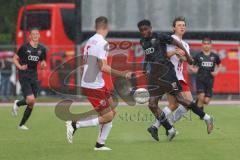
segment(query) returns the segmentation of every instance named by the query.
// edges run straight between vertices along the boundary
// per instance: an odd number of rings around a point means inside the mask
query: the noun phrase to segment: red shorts
[[[88,99],[94,108],[97,112],[101,112],[102,111],[110,106],[108,98],[109,99],[111,96],[110,90],[109,92],[105,87],[99,89],[95,89],[85,88],[82,87],[82,91],[83,95],[87,96]]]
[[[182,90],[183,92],[190,91],[189,85],[184,81],[183,80],[179,80],[180,83],[182,87]]]

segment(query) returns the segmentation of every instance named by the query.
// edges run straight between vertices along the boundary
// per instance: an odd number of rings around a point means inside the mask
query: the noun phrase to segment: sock
[[[88,120],[78,121],[76,123],[76,128],[88,127],[100,125],[99,124],[98,116],[97,118],[93,118]]]
[[[166,117],[173,112],[167,107],[169,106],[165,106],[162,111],[165,113]]]
[[[155,119],[155,121],[152,126],[153,126],[157,128],[158,128],[162,125],[161,124],[158,119]]]
[[[206,115],[202,118],[205,120],[209,120],[211,118],[208,114],[204,114]]]
[[[202,119],[205,115],[205,114],[195,103],[191,103],[188,107],[196,114]]]
[[[19,125],[20,126],[24,125],[26,123],[30,116],[32,112],[32,108],[31,108],[28,106],[27,106],[24,113],[21,121]]]
[[[171,129],[172,127],[172,126],[168,121],[166,117],[164,112],[161,112],[160,116],[158,117],[157,118],[163,126],[167,131]]]
[[[98,138],[97,140],[97,143],[101,144],[105,144],[105,142],[109,134],[112,127],[112,122],[109,122],[109,123],[98,125],[100,126],[99,130],[100,128]]]
[[[177,109],[175,111],[173,115],[173,119],[174,123],[177,121],[179,121],[188,111],[186,108],[181,105],[179,105]]]
[[[25,105],[27,105],[27,104],[25,99],[21,100],[16,103],[18,107]]]

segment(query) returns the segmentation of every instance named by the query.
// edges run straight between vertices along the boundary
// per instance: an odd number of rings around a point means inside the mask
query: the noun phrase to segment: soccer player
[[[94,108],[98,113],[98,117],[82,119],[77,121],[68,121],[66,127],[67,125],[67,138],[70,144],[73,142],[73,135],[78,128],[95,126],[99,125],[100,126],[98,139],[97,140],[94,150],[112,150],[105,146],[105,142],[109,134],[112,127],[112,121],[114,117],[115,113],[113,106],[113,101],[111,96],[109,92],[105,86],[105,82],[102,76],[102,72],[104,72],[117,76],[123,77],[127,79],[130,79],[132,75],[132,72],[124,71],[119,71],[111,68],[107,63],[108,47],[108,43],[105,39],[109,31],[108,19],[102,16],[95,19],[95,24],[96,34],[91,37],[87,42],[84,49],[84,59],[85,63],[83,67],[83,72],[81,84],[83,94],[86,96]]]
[[[181,55],[182,50],[181,50],[174,45],[167,45],[167,51],[169,56],[170,54],[170,60],[174,66],[177,78],[182,88],[182,92],[180,93],[184,96],[183,97],[190,101],[194,100],[193,99],[190,90],[189,86],[184,78],[183,73],[183,61],[187,61],[186,60],[183,53],[183,55]],[[178,104],[176,100],[175,101],[175,97],[170,94],[167,94],[167,100],[168,98],[169,105],[164,107],[163,111],[171,124],[172,124],[181,119],[181,117],[185,115],[188,110],[183,106]],[[181,42],[187,51],[187,54],[190,55],[190,48],[188,44],[183,40],[182,39],[186,31],[186,22],[184,17],[176,17],[174,20],[172,25],[174,34],[171,36],[175,39]],[[161,124],[160,124],[158,120],[156,120],[156,121],[153,125],[154,130],[157,132]],[[157,135],[155,140],[159,139]],[[151,129],[152,128],[148,129],[151,130]],[[176,53],[179,52],[181,53]],[[172,112],[175,111],[174,113]]]
[[[197,67],[193,68],[196,73],[197,71],[197,77],[196,81],[197,87],[197,104],[203,111],[204,105],[208,105],[210,101],[213,94],[212,88],[213,88],[214,81],[214,77],[218,74],[221,68],[221,61],[218,55],[212,52],[211,51],[211,39],[209,38],[204,38],[202,41],[202,52],[198,53],[194,58],[194,65]]]
[[[171,130],[172,126],[168,123],[164,122],[168,122],[165,115],[158,106],[158,102],[164,93],[168,93],[174,96],[177,102],[181,104],[187,108],[190,109],[201,118],[205,120],[207,127],[207,132],[211,133],[213,126],[213,118],[208,115],[201,110],[195,103],[184,98],[181,93],[182,88],[176,76],[176,71],[175,73],[174,67],[170,60],[169,60],[166,48],[167,48],[167,44],[172,44],[183,50],[186,54],[188,52],[181,43],[170,36],[163,34],[159,34],[152,31],[151,22],[148,20],[143,20],[138,23],[138,27],[141,34],[141,38],[140,43],[145,53],[145,58],[144,71],[147,62],[150,66],[149,80],[148,85],[149,85],[148,89],[150,93],[149,108],[155,116],[160,122],[164,127],[167,131],[168,135],[174,134],[175,136],[176,132],[174,128],[172,133]],[[189,63],[192,63],[193,61],[190,55],[185,54],[186,58]],[[152,136],[155,136],[152,131],[156,128],[150,126],[150,132]]]
[[[19,129],[26,130],[28,130],[28,128],[25,124],[29,118],[32,112],[36,99],[39,88],[39,84],[37,74],[37,65],[40,61],[40,65],[41,69],[42,69],[46,68],[47,64],[46,63],[46,49],[43,45],[39,43],[40,35],[39,30],[36,28],[31,28],[29,37],[30,41],[27,43],[22,45],[14,56],[13,58],[13,62],[16,66],[19,71],[19,81],[21,85],[22,92],[24,99],[20,100],[15,100],[12,110],[12,114],[13,116],[17,116],[17,112],[19,107],[25,105],[27,105],[21,121],[19,125]]]

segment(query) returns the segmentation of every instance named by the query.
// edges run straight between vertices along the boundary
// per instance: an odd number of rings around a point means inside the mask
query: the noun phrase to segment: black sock
[[[188,107],[196,114],[197,114],[202,120],[205,115],[205,112],[201,109],[194,103],[191,103]]]
[[[105,146],[103,145],[105,144],[101,144],[97,142],[96,143],[95,147],[98,148]]]
[[[24,114],[19,126],[20,126],[24,125],[29,118],[31,114],[32,110],[32,107],[31,109],[28,105],[25,110]]]
[[[73,134],[74,134],[77,129],[76,124],[77,123],[73,121],[71,124],[74,129]]]
[[[171,129],[172,127],[172,126],[168,121],[166,117],[164,112],[162,110],[162,112],[159,117],[156,118],[159,120],[159,121],[167,131]]]
[[[24,99],[22,100],[21,100],[16,103],[18,107],[22,106],[23,105],[27,105],[26,100]]]
[[[202,106],[200,107],[199,107],[204,113],[204,107]]]

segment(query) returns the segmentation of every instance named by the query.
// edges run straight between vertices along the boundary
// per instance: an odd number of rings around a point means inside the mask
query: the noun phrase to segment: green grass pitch
[[[66,135],[65,122],[57,118],[54,113],[54,107],[36,107],[27,124],[30,130],[26,131],[18,130],[17,126],[25,108],[20,109],[18,117],[14,118],[10,115],[11,107],[0,107],[0,160],[73,160],[77,159],[88,160],[174,160],[240,160],[240,107],[236,105],[228,105],[230,106],[219,107],[213,106],[206,108],[207,112],[214,116],[215,120],[215,129],[211,135],[207,135],[205,123],[193,114],[191,120],[183,119],[174,126],[180,132],[171,143],[167,141],[162,127],[159,132],[160,136],[160,142],[154,141],[147,132],[146,128],[152,123],[153,119],[147,107],[118,107],[117,110],[118,113],[113,123],[113,127],[106,145],[113,149],[112,151],[94,151],[93,149],[98,133],[98,127],[88,128],[83,128],[78,130],[75,135],[73,144],[68,144],[66,140]],[[75,107],[71,110],[75,113],[83,112],[90,109],[90,107]]]

